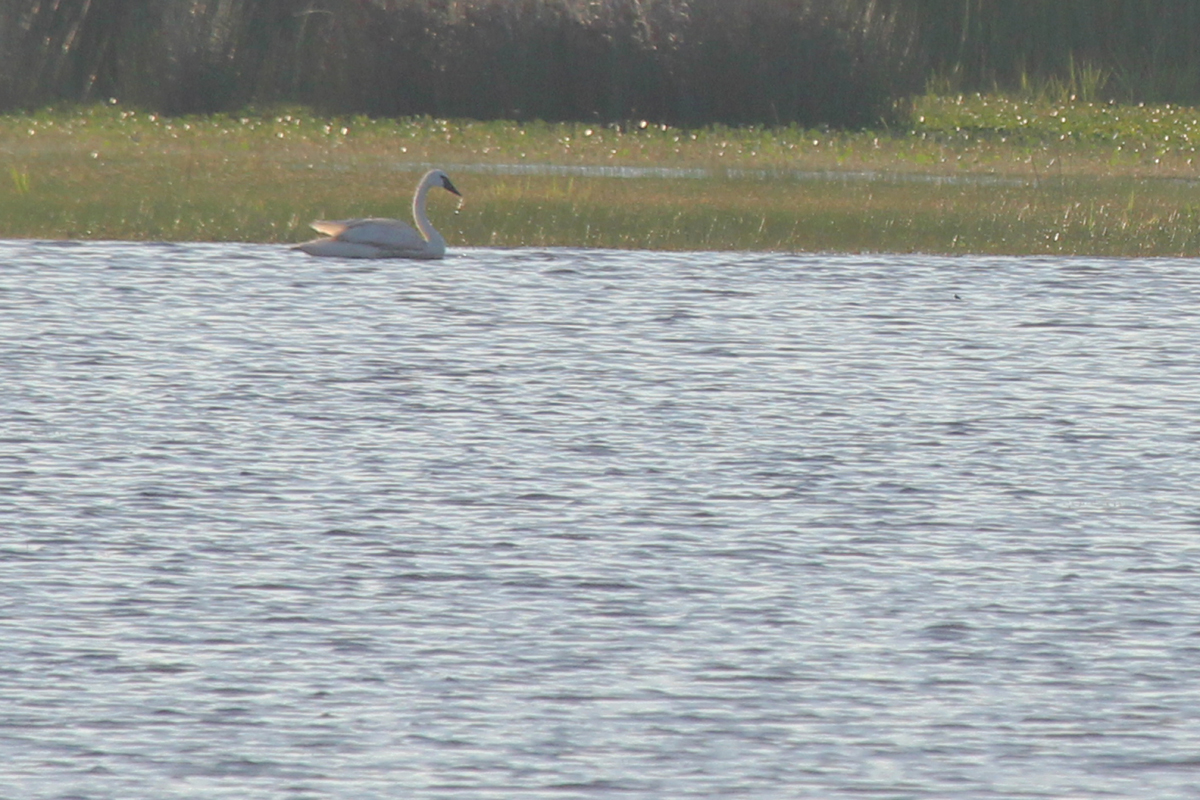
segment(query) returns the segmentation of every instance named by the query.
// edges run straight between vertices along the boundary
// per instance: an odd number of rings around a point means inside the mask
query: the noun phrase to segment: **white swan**
[[[310,226],[326,237],[299,244],[293,248],[315,256],[353,258],[393,258],[440,259],[445,255],[446,241],[432,225],[426,213],[426,200],[430,189],[436,185],[462,197],[445,172],[435,169],[426,173],[416,187],[413,200],[413,214],[418,230],[399,220],[380,218],[353,219],[336,221],[313,221]]]

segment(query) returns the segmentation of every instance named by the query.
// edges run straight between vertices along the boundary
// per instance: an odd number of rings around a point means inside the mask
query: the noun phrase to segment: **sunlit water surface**
[[[270,246],[0,242],[0,798],[179,798],[1196,797],[1200,786],[1200,262],[463,249],[442,263],[322,261]]]

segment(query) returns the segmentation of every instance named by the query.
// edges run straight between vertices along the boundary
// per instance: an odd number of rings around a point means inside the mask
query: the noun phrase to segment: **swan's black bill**
[[[443,176],[442,179],[443,188],[452,193],[458,196],[462,196],[460,192],[455,188],[448,177]]]

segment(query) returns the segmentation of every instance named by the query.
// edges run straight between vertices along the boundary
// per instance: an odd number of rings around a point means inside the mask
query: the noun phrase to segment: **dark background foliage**
[[[1107,92],[1129,99],[1191,101],[1200,98],[1200,4],[1192,0],[388,0],[0,0],[0,109],[32,108],[52,103],[108,100],[174,114],[228,111],[252,104],[301,103],[329,113],[601,121],[640,119],[683,124],[712,122],[860,126],[886,122],[899,97],[923,90],[930,75],[957,90],[1008,88],[1071,75],[1087,64]]]

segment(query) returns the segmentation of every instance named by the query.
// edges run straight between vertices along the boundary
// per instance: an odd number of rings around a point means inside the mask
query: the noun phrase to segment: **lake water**
[[[322,261],[268,245],[7,242],[0,256],[0,798],[34,798],[953,798],[1198,797],[1200,777],[1200,261],[460,249],[443,263]]]

